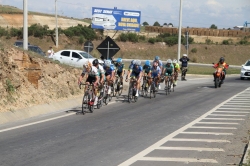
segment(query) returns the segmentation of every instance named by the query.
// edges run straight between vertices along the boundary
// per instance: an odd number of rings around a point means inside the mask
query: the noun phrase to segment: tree
[[[169,25],[166,23],[162,24],[165,25]]]
[[[169,27],[173,27],[173,24],[171,23],[168,24]]]
[[[149,25],[147,22],[143,22],[142,25],[145,26]]]
[[[159,22],[157,21],[152,25],[155,26],[160,26]]]
[[[217,29],[217,26],[214,24],[213,23],[210,27],[210,29]]]

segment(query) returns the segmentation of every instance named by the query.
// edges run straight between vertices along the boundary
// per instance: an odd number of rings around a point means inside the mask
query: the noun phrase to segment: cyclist
[[[143,67],[143,71],[145,78],[144,76],[143,81],[147,78],[145,77],[150,75],[149,74],[151,73],[151,67],[152,67],[149,60],[146,60],[144,66]],[[147,84],[150,85],[150,79],[147,79]],[[146,89],[144,90],[147,90],[147,87],[145,87]]]
[[[80,85],[85,75],[87,77],[86,82],[86,84],[90,85],[91,84],[95,85],[93,86],[92,86],[95,97],[96,98],[92,97],[96,100],[94,100],[94,105],[96,105],[98,100],[97,96],[97,92],[95,91],[95,87],[96,87],[99,80],[98,75],[98,71],[96,67],[94,66],[89,62],[88,62],[83,65],[83,70],[78,80],[78,84]],[[84,92],[86,91],[87,87],[86,85],[85,88]]]
[[[98,72],[99,82],[101,84],[105,83],[104,82],[104,81],[105,75],[104,77],[105,72],[103,68],[103,66],[99,65],[99,63],[98,59],[95,59],[92,63],[92,65],[96,67]]]
[[[155,56],[155,58],[153,62],[157,62],[159,67],[160,67],[161,71],[163,70],[163,65],[162,61],[161,61],[159,56]]]
[[[143,69],[141,65],[141,61],[139,60],[135,60],[133,63],[132,67],[131,65],[130,67],[126,77],[126,81],[125,79],[126,83],[128,80],[128,78],[133,77],[137,78],[136,79],[136,84],[137,88],[135,97],[136,95],[137,97],[139,96],[139,92],[138,91],[140,88],[140,83],[142,75]]]
[[[161,70],[157,63],[158,62],[153,62],[153,65],[151,69],[151,76],[150,85],[152,80],[152,78],[155,82],[156,91],[158,91],[158,84],[160,80],[161,72]]]
[[[183,57],[178,60],[182,62],[181,69],[182,73],[181,78],[182,76],[181,80],[187,81],[186,80],[185,78],[188,66],[189,57],[188,59],[187,54],[183,54]]]
[[[177,84],[177,79],[179,70],[180,72],[180,67],[176,59],[173,60],[174,72],[174,77],[173,86],[176,86]]]
[[[172,77],[174,69],[174,67],[172,63],[172,60],[170,59],[168,59],[166,65],[164,65],[163,74],[165,77],[165,91],[167,88],[167,83],[166,85],[167,81],[167,77],[165,76],[170,76],[170,80],[172,85]]]
[[[115,73],[115,71],[113,67],[113,65],[112,65],[110,60],[105,60],[104,63],[104,67],[103,67],[105,71],[105,76],[108,83],[109,88],[108,90],[108,94],[112,93],[111,92],[111,87],[113,84],[114,77]]]
[[[122,58],[118,58],[115,63],[115,65],[117,70],[116,74],[117,72],[118,77],[120,77],[120,83],[121,83],[120,87],[124,86],[123,85],[123,76],[125,73],[125,69],[124,68],[125,66],[123,62],[122,64]]]
[[[159,67],[160,67],[162,73],[163,71],[163,65],[162,61],[161,61],[159,56],[155,56],[155,58],[153,62],[153,63],[156,62],[157,62]],[[158,85],[158,89],[160,89],[160,82]]]
[[[214,64],[214,68],[218,68],[218,67],[222,68],[224,73],[223,76],[221,83],[222,83],[223,85],[226,74],[226,68],[227,70],[229,66],[226,62],[225,64],[225,60],[224,57],[222,57],[220,58],[218,63]],[[215,80],[215,71],[213,74],[214,78],[214,82]]]

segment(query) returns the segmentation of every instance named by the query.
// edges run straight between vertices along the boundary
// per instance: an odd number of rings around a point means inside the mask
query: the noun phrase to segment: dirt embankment
[[[78,95],[82,93],[79,88],[77,84],[77,80],[82,70],[67,67],[63,67],[57,64],[52,63],[49,60],[32,57],[26,54],[15,49],[9,49],[6,51],[1,51],[0,54],[0,106],[0,112],[7,111],[12,111],[39,104],[48,103]]]
[[[0,14],[0,26],[4,28],[8,27],[19,28],[23,27],[23,15],[21,14]],[[56,21],[55,17],[50,16],[34,15],[30,15],[29,13],[28,18],[28,26],[30,26],[33,24],[48,25],[49,29],[54,29],[56,26]],[[58,25],[58,27],[60,27],[63,29],[73,26],[78,26],[76,25],[80,24],[88,26],[90,24],[85,22],[73,19],[65,18],[59,18],[57,19]]]

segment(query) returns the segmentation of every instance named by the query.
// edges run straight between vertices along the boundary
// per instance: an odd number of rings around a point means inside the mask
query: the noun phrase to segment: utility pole
[[[55,29],[56,37],[56,48],[58,48],[58,25],[57,12],[57,0],[55,0],[55,13],[56,25]]]
[[[179,26],[178,41],[178,58],[177,56],[178,59],[178,63],[180,58],[181,44],[181,34],[182,20],[182,0],[180,0],[180,4],[179,19]]]
[[[23,0],[23,48],[24,50],[28,50],[28,25],[27,27],[28,22],[27,24],[28,20],[27,22],[28,19],[27,14],[28,16],[27,12],[28,14],[27,10],[28,12],[27,7],[27,1],[29,0]]]

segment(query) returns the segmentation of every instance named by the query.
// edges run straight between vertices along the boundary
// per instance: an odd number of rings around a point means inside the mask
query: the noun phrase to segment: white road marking
[[[193,162],[204,163],[219,163],[216,160],[212,159],[206,159],[190,158],[169,158],[165,157],[167,158],[157,157],[141,157],[143,158],[139,158],[138,160],[143,161],[169,161],[182,162],[189,163]],[[120,164],[119,166],[121,166]]]
[[[48,119],[35,122],[26,124],[13,127],[5,129],[0,130],[0,133],[3,132],[12,130],[25,127],[37,124],[46,122],[62,118],[73,115],[74,114],[76,113],[68,113],[68,114],[52,118]]]
[[[249,114],[250,112],[245,112],[231,111],[215,111],[215,113],[219,112],[220,113],[234,113],[241,114],[246,113],[244,114]]]
[[[250,105],[250,103],[248,102],[228,102],[228,103],[224,105]]]
[[[243,110],[249,110],[250,112],[250,109],[248,108],[240,108],[234,107],[236,108],[216,108],[219,109],[234,110],[240,110],[238,111]]]
[[[246,116],[244,115],[237,115],[223,114],[211,114],[208,116],[234,116],[232,117],[239,116]]]
[[[197,124],[233,124],[238,125],[239,123],[223,122],[197,122]]]
[[[193,128],[206,129],[238,129],[235,127],[217,127],[203,126],[193,126],[188,128]]]
[[[241,105],[237,106],[239,105],[229,104],[225,104],[227,105],[223,105],[223,107],[237,107],[235,108],[242,107],[249,107],[250,109],[250,106],[245,106]]]
[[[227,142],[231,142],[228,140],[223,140],[209,139],[194,139],[180,138],[173,138],[169,140],[172,141],[178,141],[187,142],[185,141],[190,142],[216,142],[220,143]]]
[[[228,127],[213,127],[197,126],[193,126],[198,122],[199,122],[215,111],[226,103],[233,99],[234,98],[238,95],[244,93],[246,90],[243,91],[233,96],[227,100],[218,105],[211,110],[201,116],[195,120],[186,125],[170,134],[164,138],[160,140],[154,144],[150,146],[144,150],[132,157],[117,166],[128,166],[132,164],[138,160],[145,158],[146,155],[151,152],[157,148],[161,146],[165,143],[169,141],[196,141],[215,142],[231,142],[227,140],[219,140],[201,139],[182,139],[172,138],[174,137],[180,133],[183,132],[189,128],[204,128],[223,129],[236,129],[238,128]],[[212,160],[213,162],[217,162],[216,160]],[[180,161],[179,157],[177,161]],[[195,159],[195,162],[197,162],[197,159]],[[226,107],[225,109],[227,109]]]
[[[159,147],[156,149],[165,150],[184,150],[197,151],[201,151],[199,152],[204,151],[225,151],[223,149],[217,148],[201,148],[197,147],[199,148],[195,147]]]
[[[211,132],[182,132],[179,134],[198,134],[207,135],[205,134],[210,135],[235,135],[232,133],[225,133]]]
[[[238,118],[204,118],[204,120],[244,120],[246,119]]]

